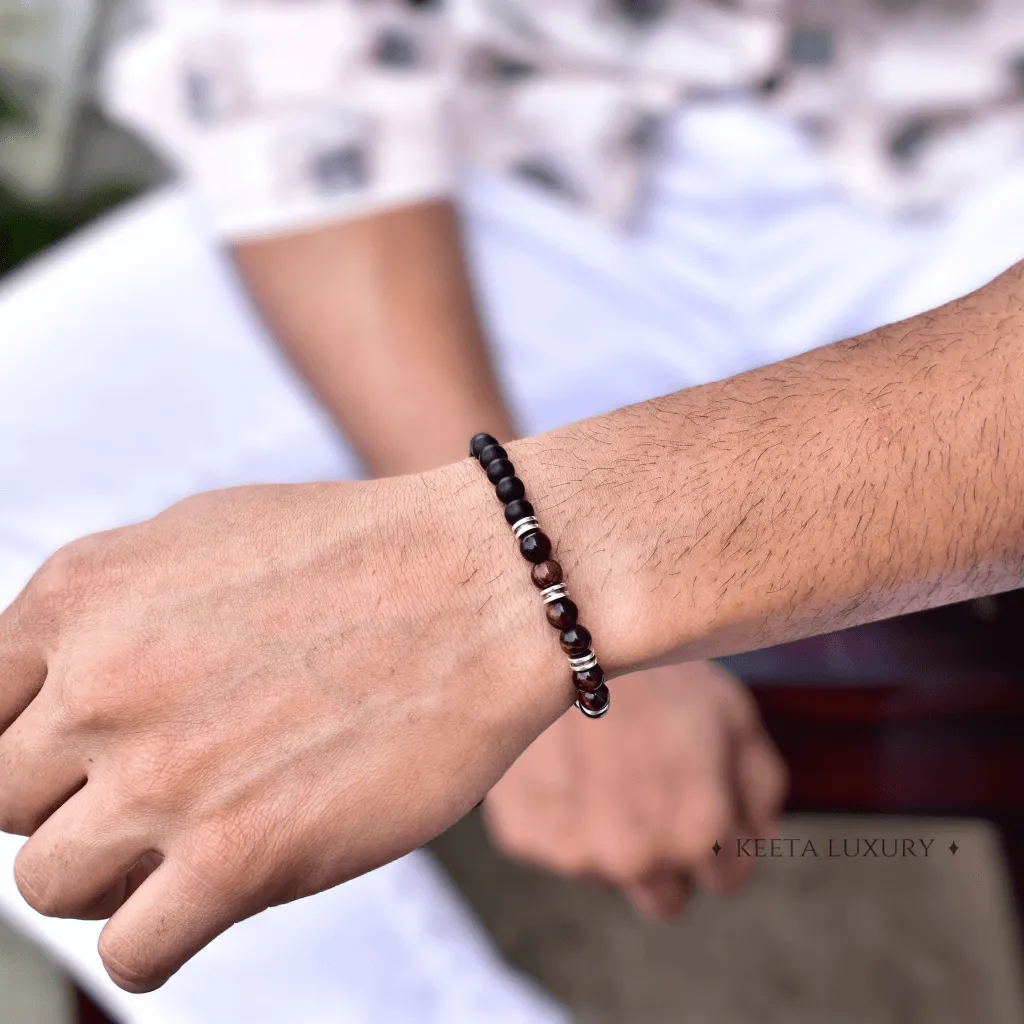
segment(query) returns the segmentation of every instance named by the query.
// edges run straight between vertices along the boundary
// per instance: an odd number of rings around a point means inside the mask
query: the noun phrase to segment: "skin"
[[[0,824],[32,835],[16,863],[20,890],[43,913],[79,915],[94,912],[145,854],[162,857],[159,866],[115,912],[101,935],[100,952],[114,980],[133,991],[155,987],[220,931],[251,912],[343,881],[421,845],[470,810],[573,699],[563,657],[480,466],[467,459],[436,471],[364,483],[245,488],[192,498],[143,524],[74,544],[52,558],[0,620]],[[666,659],[720,655],[1019,586],[1024,559],[1022,433],[1024,426],[1024,284],[1020,267],[979,292],[928,315],[743,376],[642,404],[510,445],[607,669],[616,675]]]
[[[628,693],[636,714],[617,713],[614,723],[597,728],[575,710],[561,717],[488,794],[485,819],[494,843],[508,855],[569,877],[591,876],[622,889],[642,912],[662,918],[681,912],[699,883],[716,892],[739,887],[711,847],[725,835],[774,833],[786,789],[786,771],[742,686],[721,670],[699,662],[632,676]],[[307,232],[244,243],[234,253],[246,284],[278,341],[378,478],[425,471],[463,459],[468,438],[483,429],[506,441],[518,434],[493,370],[462,251],[458,216],[450,203],[433,201]],[[749,724],[749,737],[734,738],[733,712]],[[759,775],[734,769],[749,757],[758,761]],[[583,800],[580,790],[601,791],[601,800]]]
[[[462,254],[458,220],[451,203],[435,201],[302,233],[237,245],[234,254],[246,284],[284,352],[300,370],[374,476],[395,476],[429,470],[464,459],[469,437],[483,430],[503,439],[517,433],[495,376]]]
[[[569,876],[597,878],[620,885],[640,912],[663,918],[681,912],[698,886],[722,896],[738,891],[752,875],[754,860],[714,856],[710,849],[716,841],[731,850],[734,838],[775,836],[786,785],[785,769],[764,732],[752,697],[727,673],[708,661],[683,667],[669,666],[637,674],[615,689],[615,712],[595,726],[573,710],[540,736],[512,766],[485,801],[484,814],[492,836],[509,856]]]

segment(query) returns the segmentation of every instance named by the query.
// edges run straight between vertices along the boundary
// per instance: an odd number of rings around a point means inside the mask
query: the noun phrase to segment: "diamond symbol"
[[[719,854],[722,848],[717,841],[712,848],[716,856]]]
[[[953,841],[949,848],[952,854],[955,856],[959,848],[957,844]]]

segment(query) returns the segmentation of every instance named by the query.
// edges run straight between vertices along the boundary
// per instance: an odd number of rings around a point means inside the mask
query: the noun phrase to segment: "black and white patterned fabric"
[[[1024,4],[1016,0],[587,0],[149,0],[147,25],[112,53],[104,86],[112,111],[156,142],[203,185],[224,235],[235,236],[277,231],[448,194],[459,166],[470,164],[517,176],[605,218],[626,221],[633,211],[662,123],[683,105],[746,89],[803,127],[832,156],[838,180],[862,201],[897,213],[932,208],[1024,155]]]

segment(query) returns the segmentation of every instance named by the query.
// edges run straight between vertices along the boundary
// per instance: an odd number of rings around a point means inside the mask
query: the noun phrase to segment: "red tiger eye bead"
[[[549,559],[533,567],[531,574],[532,581],[537,588],[541,590],[563,583],[563,572],[560,564],[556,561]]]
[[[610,701],[610,693],[606,685],[602,684],[594,693],[579,693],[579,701],[582,707],[593,714],[597,715],[607,711]]]
[[[578,609],[574,602],[567,598],[563,598],[546,605],[546,617],[550,624],[561,631],[568,629],[575,625],[578,617]]]
[[[584,627],[579,625],[575,625],[562,633],[560,640],[563,651],[574,657],[582,656],[590,650],[592,639],[590,632]]]
[[[598,692],[600,688],[604,683],[605,675],[603,670],[599,665],[592,668],[574,673],[574,682],[577,689],[583,693],[592,694]]]

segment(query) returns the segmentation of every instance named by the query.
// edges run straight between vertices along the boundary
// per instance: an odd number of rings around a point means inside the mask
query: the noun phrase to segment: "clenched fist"
[[[464,464],[437,474],[370,483],[247,488],[190,498],[149,522],[77,542],[50,559],[0,621],[0,829],[31,837],[16,860],[17,883],[27,902],[47,916],[110,918],[99,941],[103,962],[116,983],[134,992],[155,988],[226,927],[262,909],[331,887],[410,851],[445,829],[477,803],[534,737],[569,708],[573,695],[569,674],[490,489]]]
[[[786,767],[765,733],[751,695],[724,670],[706,661],[643,671],[617,681],[614,712],[598,723],[588,723],[570,712],[533,743],[491,792],[485,803],[485,819],[498,846],[510,856],[568,876],[594,877],[621,888],[641,911],[656,917],[680,913],[697,885],[719,894],[736,890],[750,877],[755,861],[713,854],[714,843],[731,850],[734,838],[774,836],[788,783]]]

